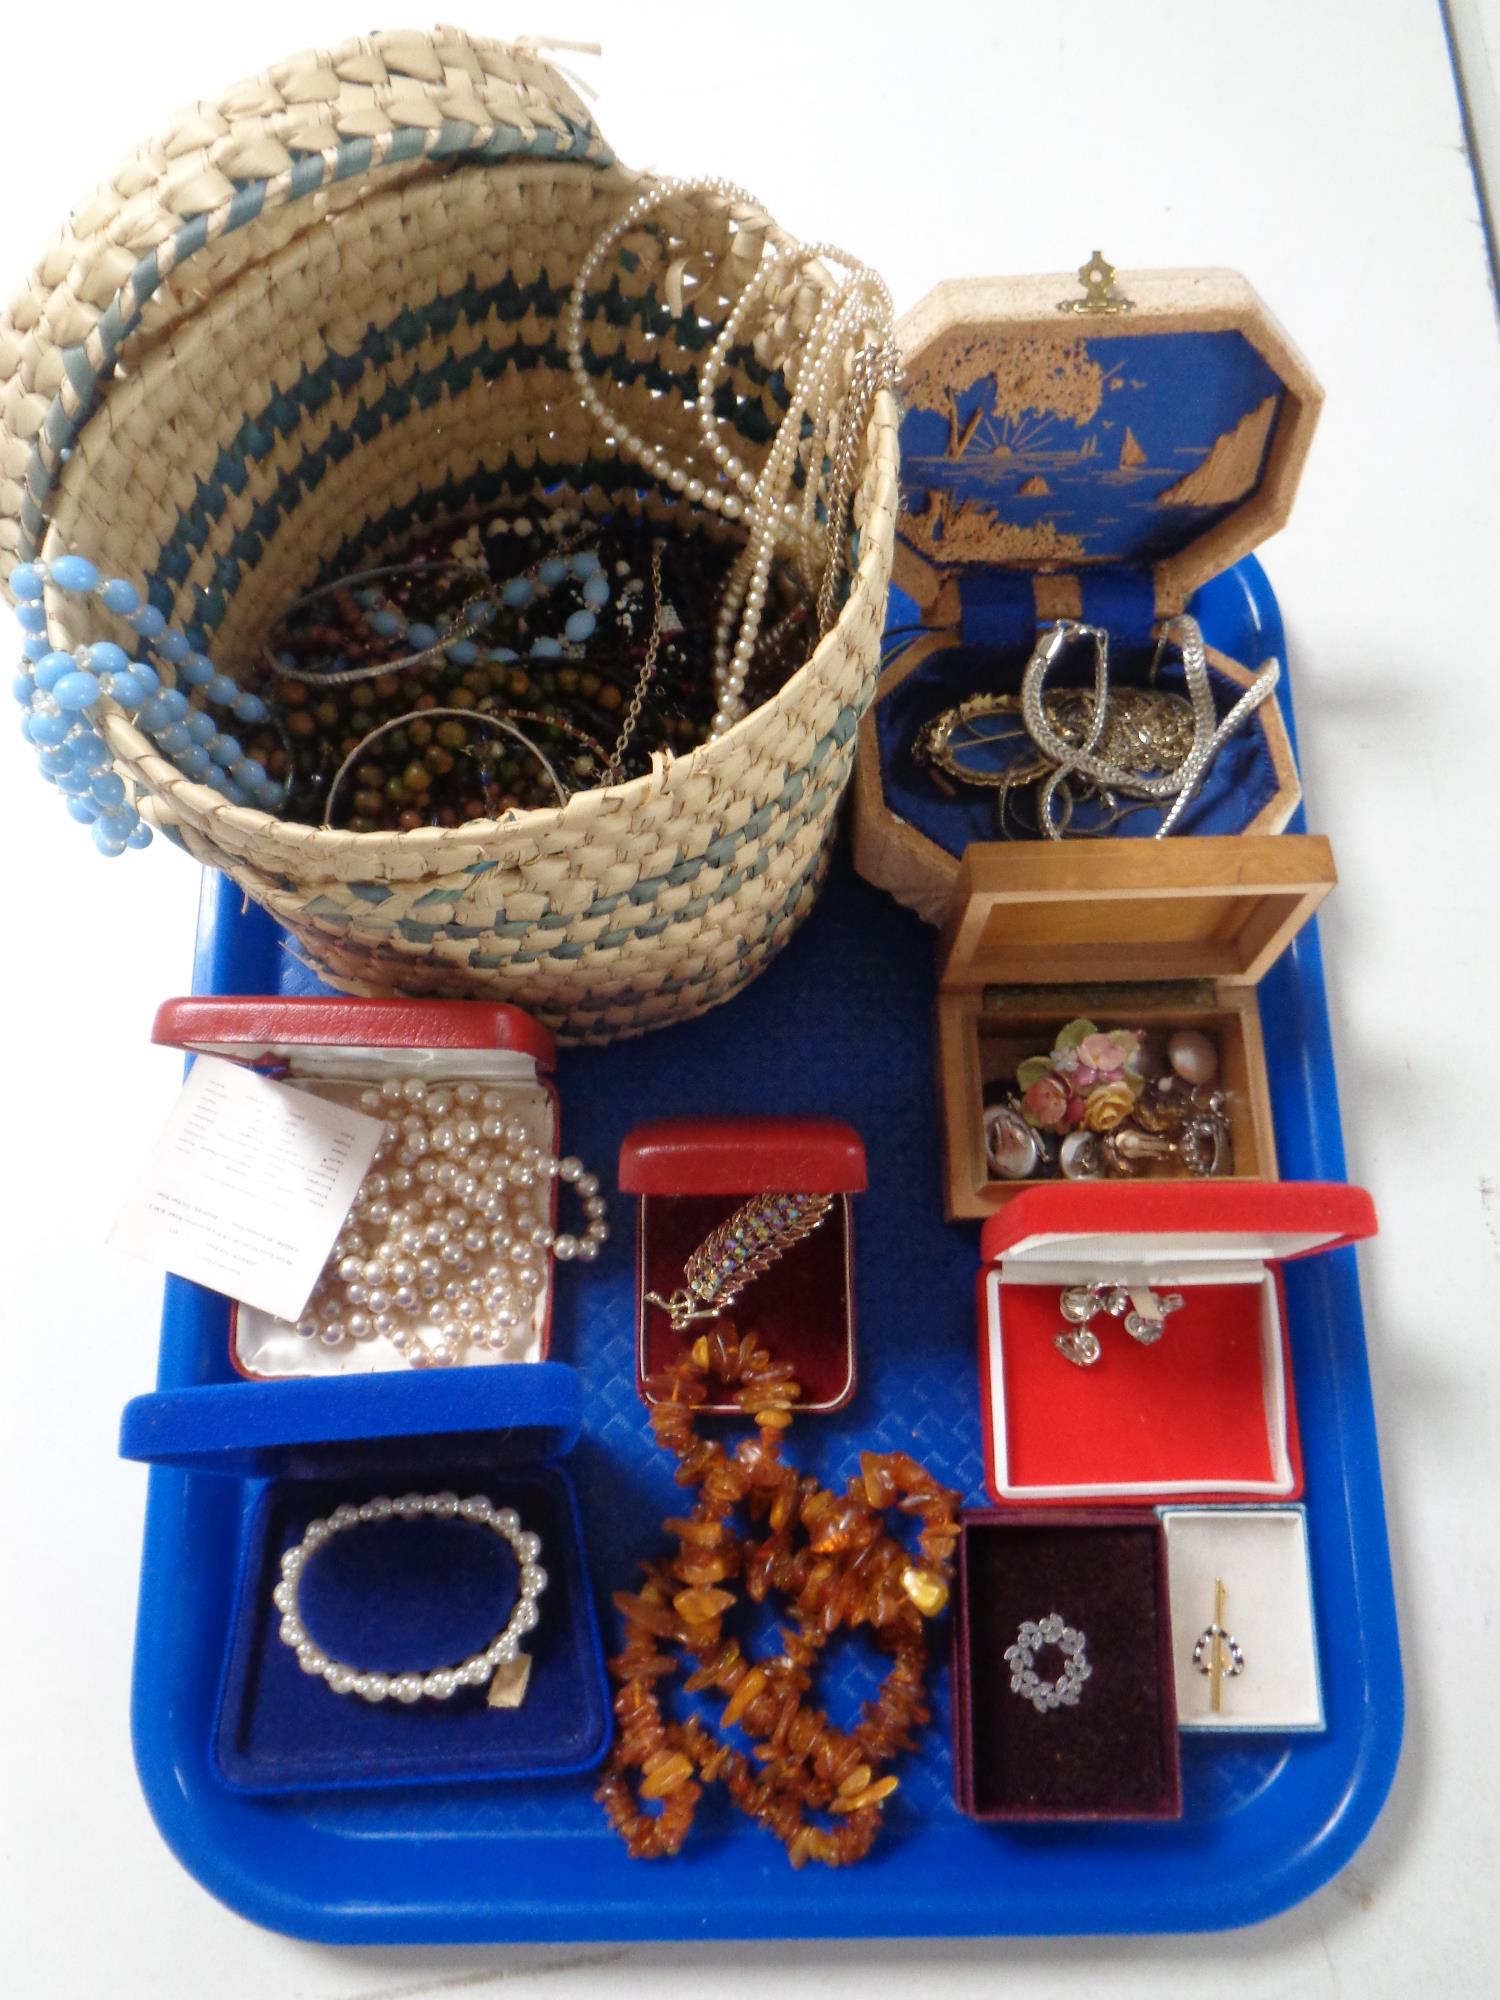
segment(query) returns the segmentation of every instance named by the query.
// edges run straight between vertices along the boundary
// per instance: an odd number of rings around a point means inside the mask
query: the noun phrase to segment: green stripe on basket
[[[666,977],[649,987],[631,986],[612,993],[596,1007],[563,1012],[542,996],[522,996],[525,1006],[547,1025],[566,1028],[585,1037],[613,1036],[668,1025],[668,1017],[648,1010],[653,1000],[706,990],[726,999],[769,961],[771,953],[765,952],[758,966],[749,963],[749,953],[787,935],[800,922],[811,894],[828,866],[828,843],[824,840],[789,886],[778,912],[758,938],[742,937],[736,942],[740,961],[731,967],[705,969],[683,977]],[[470,954],[470,969],[486,971],[504,970],[518,961],[481,954]],[[620,1007],[634,1007],[639,1010],[633,1017],[619,1018]]]
[[[438,334],[495,315],[508,322],[533,314],[556,317],[566,295],[542,280],[523,288],[507,277],[492,287],[441,296],[421,308],[405,308],[389,322],[369,328],[353,356],[331,352],[246,419],[199,484],[162,550],[151,594],[159,610],[172,606],[171,584],[181,584],[224,514],[224,488],[242,492],[253,463],[293,437],[304,418],[318,414],[336,393],[345,393]],[[551,341],[537,346],[483,344],[468,355],[448,357],[435,368],[415,371],[363,405],[351,424],[341,426],[281,474],[277,484],[215,564],[212,586],[200,594],[199,619],[210,632],[219,623],[245,569],[252,567],[292,509],[357,442],[368,442],[412,412],[512,368],[566,370],[567,356]],[[618,355],[593,358],[593,372],[626,386],[644,381],[651,389],[676,394],[695,384],[695,377],[675,375],[655,360],[630,361]],[[718,399],[722,416],[750,443],[763,442],[773,427],[759,399],[739,397],[725,384]],[[785,385],[747,350],[737,350],[728,363],[784,405]],[[695,314],[665,315],[667,329],[683,344],[703,345]],[[646,328],[650,295],[630,302],[642,310],[621,315]]]
[[[530,964],[544,958],[577,958],[582,952],[609,949],[637,937],[658,935],[675,924],[694,922],[766,869],[770,851],[762,851],[739,869],[729,871],[713,890],[640,925],[621,927],[588,940],[573,940],[498,957],[470,956],[473,964]],[[372,914],[359,917],[361,931],[395,932],[411,942],[424,943],[482,935],[522,938],[544,931],[560,931],[609,915],[626,898],[618,893],[599,898],[572,914],[549,911],[528,920],[496,918],[486,931],[471,925],[431,923],[409,916],[387,920]],[[783,845],[818,817],[839,792],[839,782],[829,781],[807,795],[803,810],[789,816],[778,832],[778,845]],[[807,765],[797,774],[804,782],[787,786],[782,797],[805,790],[805,773],[819,766],[858,723],[852,710],[842,710],[830,732],[816,743]],[[342,922],[352,921],[352,915],[322,896],[306,907],[320,917],[336,910]],[[724,837],[731,853],[758,836],[749,822],[735,834]],[[446,892],[432,891],[420,898],[414,908],[435,900],[453,900]],[[650,878],[656,894],[667,884],[669,877]],[[845,716],[851,717],[851,730],[841,729]],[[628,898],[637,902],[636,890]]]
[[[477,967],[532,964],[544,959],[572,960],[591,952],[614,949],[637,938],[659,935],[677,924],[694,924],[720,903],[730,899],[769,867],[770,849],[762,849],[738,868],[729,870],[713,889],[640,925],[617,927],[590,939],[571,939],[509,954],[470,954],[470,963]],[[522,938],[587,923],[618,906],[623,897],[601,898],[568,916],[553,911],[529,920],[495,919],[491,930],[495,936]],[[811,822],[815,822],[839,793],[840,781],[832,780],[807,793],[802,811],[790,815],[778,829],[777,846],[784,845]],[[361,918],[362,930],[393,928],[409,941],[424,943],[473,935],[473,926],[428,924],[407,917],[391,926]],[[847,741],[858,718],[845,709],[829,734],[818,740],[806,770],[823,761],[840,740]],[[736,850],[759,836],[747,825],[725,840]],[[839,729],[846,714],[852,722],[849,732]],[[658,892],[668,878],[654,878]]]
[[[60,362],[79,403],[75,415],[64,414],[60,397],[53,401],[43,433],[50,448],[59,453],[74,443],[102,401],[102,385],[112,375],[116,350],[163,282],[163,270],[173,273],[209,242],[213,217],[206,213],[187,219],[164,245],[158,245],[139,260],[105,312],[112,313],[110,338],[99,366],[89,360],[82,346],[60,350]],[[526,153],[549,159],[578,159],[603,168],[614,160],[595,127],[562,114],[567,136],[542,128],[499,127],[487,143],[471,150],[476,161]],[[342,141],[329,162],[316,153],[296,161],[288,175],[288,201],[295,202],[331,183],[371,171],[377,152],[368,137]],[[35,444],[28,459],[21,515],[20,559],[29,561],[38,553],[45,530],[44,504],[59,475],[45,466]],[[450,120],[434,134],[421,127],[400,127],[380,154],[381,166],[395,165],[430,154],[457,157],[459,127]],[[212,236],[220,242],[262,214],[270,184],[264,177],[238,184]]]
[[[761,809],[736,832],[723,835],[700,856],[683,862],[664,874],[642,878],[628,891],[599,898],[564,919],[551,912],[542,918],[508,919],[498,915],[492,926],[495,936],[524,938],[540,926],[554,928],[611,914],[623,899],[637,906],[653,904],[664,889],[692,883],[705,868],[727,867],[743,844],[760,836],[785,812],[788,816],[782,839],[817,817],[828,800],[838,792],[838,782],[824,783],[808,796],[802,812],[793,814],[793,809],[804,797],[813,778],[832,754],[850,741],[858,726],[860,711],[844,706],[825,735],[816,740],[805,764],[792,771],[777,798]],[[659,925],[632,926],[628,935],[650,935],[681,913],[673,912]],[[479,864],[480,869],[499,865],[494,862]]]

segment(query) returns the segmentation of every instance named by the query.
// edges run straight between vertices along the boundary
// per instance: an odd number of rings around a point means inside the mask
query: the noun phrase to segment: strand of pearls
[[[310,1676],[321,1677],[334,1694],[356,1694],[373,1705],[389,1698],[408,1706],[422,1699],[446,1700],[462,1687],[486,1685],[500,1668],[518,1659],[522,1638],[540,1622],[537,1601],[549,1581],[539,1561],[542,1550],[540,1536],[524,1529],[514,1508],[496,1508],[484,1494],[461,1499],[450,1491],[433,1495],[407,1494],[393,1500],[381,1495],[359,1505],[341,1504],[328,1517],[312,1520],[299,1543],[284,1552],[272,1601],[282,1615],[277,1633],[282,1643],[295,1651],[301,1669]],[[308,1562],[335,1535],[371,1523],[398,1519],[413,1520],[423,1517],[461,1519],[489,1529],[510,1546],[518,1563],[518,1596],[506,1625],[486,1648],[454,1666],[421,1673],[368,1672],[330,1658],[309,1635],[300,1615],[300,1578]]]
[[[857,449],[875,394],[894,374],[893,306],[880,276],[834,244],[760,243],[756,264],[737,293],[699,374],[695,407],[703,451],[714,469],[705,478],[693,464],[677,464],[607,404],[596,389],[584,351],[584,307],[592,283],[622,240],[671,198],[706,197],[735,211],[741,240],[749,227],[765,228],[766,213],[751,194],[728,181],[668,179],[644,189],[600,235],[578,268],[562,324],[570,372],[585,409],[618,447],[687,501],[747,524],[747,542],[730,574],[716,625],[714,651],[715,713],[709,734],[721,736],[745,713],[745,684],[757,645],[773,561],[785,547],[817,594],[821,628],[831,621]],[[818,304],[801,346],[781,359],[790,401],[757,476],[723,437],[714,401],[718,379],[734,341],[744,338],[753,307],[759,305],[780,329],[787,299],[802,274],[817,290]],[[799,463],[804,475],[801,503],[791,497]],[[829,284],[827,264],[843,266],[845,276]],[[824,561],[821,587],[815,582],[819,547]]]
[[[361,1093],[360,1107],[384,1119],[384,1136],[296,1331],[331,1348],[384,1339],[414,1368],[454,1366],[476,1346],[501,1354],[530,1320],[545,1283],[545,1259],[593,1261],[608,1236],[607,1207],[597,1178],[575,1156],[555,1157],[530,1141],[526,1120],[509,1115],[505,1093],[469,1082],[431,1087],[421,1078],[390,1079]],[[553,1180],[571,1183],[582,1204],[586,1225],[581,1233],[555,1232],[548,1218]]]

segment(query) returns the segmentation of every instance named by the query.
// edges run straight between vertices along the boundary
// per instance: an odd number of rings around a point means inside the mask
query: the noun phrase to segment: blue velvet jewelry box
[[[1112,686],[1149,684],[1162,622],[1183,610],[1198,616],[1207,649],[1209,686],[1220,721],[1280,644],[1274,609],[1249,553],[1286,521],[1322,399],[1318,384],[1249,284],[1227,270],[1116,274],[1097,257],[1075,277],[953,280],[940,285],[903,320],[902,513],[898,516],[885,667],[861,730],[855,782],[854,849],[858,871],[932,924],[944,921],[964,851],[973,843],[1035,838],[1024,791],[999,788],[956,781],[922,757],[921,729],[973,693],[1015,697],[1039,628],[1066,617],[1106,628]],[[1279,834],[1301,796],[1285,722],[1273,695],[1222,748],[1177,824],[1178,835]],[[1081,808],[1073,829],[1144,841],[1162,822],[1149,805],[1112,818],[1103,809]],[[964,760],[995,771],[1028,745],[1017,715],[983,726],[1001,737]],[[1057,689],[1091,684],[1089,648],[1077,644],[1048,683]],[[1158,684],[1181,693],[1181,666],[1168,650]],[[1243,568],[1240,591],[1218,587]]]
[[[587,1575],[576,1492],[564,1463],[582,1427],[582,1388],[577,1371],[557,1363],[519,1363],[506,1368],[273,1383],[211,1383],[142,1395],[127,1405],[122,1424],[122,1456],[242,1484],[238,1572],[230,1598],[211,1762],[219,1779],[234,1792],[269,1794],[565,1776],[592,1769],[607,1751],[613,1724],[600,1635]],[[532,1667],[518,1707],[491,1706],[483,1686],[461,1686],[446,1700],[369,1702],[306,1673],[278,1633],[282,1613],[272,1601],[284,1553],[338,1506],[444,1492],[485,1496],[539,1536],[546,1579],[536,1627],[522,1641]],[[298,1606],[310,1637],[331,1657],[367,1672],[425,1674],[481,1652],[508,1620],[517,1596],[519,1568],[509,1546],[460,1516],[397,1516],[334,1535],[304,1565]]]

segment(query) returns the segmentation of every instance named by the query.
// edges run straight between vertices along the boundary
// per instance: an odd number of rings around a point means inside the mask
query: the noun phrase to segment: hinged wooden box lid
[[[1224,269],[1115,273],[1097,254],[1074,276],[949,280],[939,285],[899,323],[904,415],[900,432],[903,508],[897,523],[894,581],[929,612],[963,572],[1006,570],[1061,575],[1102,567],[1150,573],[1159,616],[1180,610],[1193,590],[1259,545],[1286,521],[1323,396],[1307,365],[1245,278]]]
[[[1282,835],[1129,842],[976,844],[966,850],[940,942],[939,985],[944,992],[978,992],[993,986],[1055,986],[1211,981],[1222,987],[1258,984],[1337,881],[1331,846],[1322,836]]]

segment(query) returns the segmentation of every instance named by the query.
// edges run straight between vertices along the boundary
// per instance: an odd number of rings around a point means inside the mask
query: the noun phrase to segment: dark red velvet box
[[[514,1111],[530,1125],[534,1142],[555,1153],[559,1148],[559,1113],[554,1082],[555,1042],[548,1030],[516,1006],[484,1002],[366,998],[337,995],[297,998],[250,996],[177,997],[161,1003],[151,1037],[158,1044],[232,1060],[272,1077],[354,1104],[361,1090],[392,1076],[419,1076],[435,1084],[468,1081],[503,1090]],[[333,1350],[299,1339],[293,1327],[253,1308],[230,1302],[229,1357],[237,1372],[254,1380],[378,1373],[407,1365],[385,1342],[347,1343]],[[517,1350],[500,1358],[477,1344],[464,1357],[464,1367],[544,1360],[549,1346],[553,1287],[549,1276]],[[557,1183],[553,1183],[553,1219],[556,1223]]]
[[[954,1799],[964,1812],[982,1821],[1174,1819],[1183,1811],[1164,1533],[1155,1515],[1140,1512],[994,1511],[965,1513],[958,1548],[958,1593],[953,1632]],[[1054,1611],[1081,1633],[1091,1671],[1076,1705],[1040,1712],[1011,1686],[1011,1668],[1004,1656],[1024,1621],[1040,1621]],[[1036,1671],[1045,1680],[1054,1679],[1061,1655],[1050,1647],[1036,1656]]]
[[[1025,1190],[984,1224],[978,1291],[982,1417],[988,1490],[1005,1505],[1287,1500],[1300,1494],[1303,1482],[1282,1264],[1374,1233],[1374,1209],[1366,1192],[1339,1184],[1204,1181],[1067,1184]],[[1092,1323],[1102,1349],[1096,1364],[1080,1368],[1056,1350],[1062,1288],[1094,1279],[1148,1286],[1183,1298],[1154,1345],[1140,1345],[1107,1315]]]
[[[746,1287],[725,1315],[744,1331],[755,1330],[775,1358],[792,1362],[803,1391],[799,1413],[824,1413],[840,1409],[853,1394],[856,1380],[851,1196],[867,1187],[866,1155],[859,1134],[842,1122],[816,1118],[670,1118],[639,1126],[624,1140],[619,1161],[619,1191],[640,1196],[637,1267],[637,1381],[645,1401],[647,1379],[679,1358],[708,1322],[676,1333],[665,1310],[648,1302],[648,1292],[668,1296],[681,1285],[687,1257],[743,1203],[757,1194],[824,1191],[838,1197],[825,1221]],[[734,1411],[738,1405],[709,1403],[704,1409]]]

